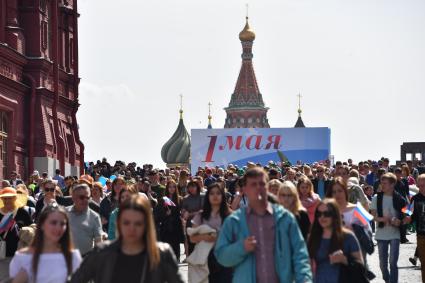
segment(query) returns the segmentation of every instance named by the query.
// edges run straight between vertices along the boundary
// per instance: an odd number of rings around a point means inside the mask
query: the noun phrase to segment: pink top
[[[318,204],[320,200],[320,198],[318,194],[313,193],[311,197],[308,197],[304,199],[301,199],[301,202],[304,208],[307,210],[310,222],[311,223],[315,222],[314,221],[315,211]]]
[[[411,185],[415,185],[416,184],[415,179],[411,176],[409,175],[407,178],[408,183],[409,187]]]

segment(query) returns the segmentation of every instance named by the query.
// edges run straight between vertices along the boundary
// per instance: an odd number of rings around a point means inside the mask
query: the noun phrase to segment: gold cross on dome
[[[180,112],[179,110],[180,114],[180,119],[184,118],[183,117],[183,96],[182,94],[178,95],[180,96]]]
[[[302,97],[300,93],[297,95],[298,99],[298,104],[299,108],[298,106],[298,112],[301,113],[301,99]]]

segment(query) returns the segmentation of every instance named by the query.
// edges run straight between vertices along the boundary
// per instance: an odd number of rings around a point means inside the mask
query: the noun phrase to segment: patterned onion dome
[[[161,156],[163,161],[168,164],[189,164],[190,152],[190,148],[191,144],[190,137],[186,129],[184,124],[182,115],[183,111],[180,109],[180,118],[178,126],[176,130],[172,136],[163,146],[161,152]]]

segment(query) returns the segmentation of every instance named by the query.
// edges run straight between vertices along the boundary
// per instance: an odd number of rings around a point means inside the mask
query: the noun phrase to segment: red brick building
[[[267,113],[268,109],[265,105],[258,86],[252,62],[253,55],[252,51],[253,43],[255,39],[255,33],[250,27],[248,21],[248,17],[246,17],[246,24],[243,30],[239,34],[243,50],[242,56],[242,63],[237,82],[228,107],[224,109],[227,113],[224,128],[269,128]]]
[[[35,169],[53,175],[55,168],[60,168],[64,174],[80,175],[83,167],[84,147],[79,137],[76,115],[79,106],[78,99],[78,25],[77,0],[0,0],[0,179],[8,178],[11,171],[15,170],[25,178]]]

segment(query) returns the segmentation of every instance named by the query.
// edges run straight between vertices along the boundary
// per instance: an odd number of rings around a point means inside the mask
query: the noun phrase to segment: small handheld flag
[[[403,209],[402,207],[402,212],[408,215],[409,216],[411,216],[413,213],[411,207],[412,209],[412,205],[410,204],[406,205]]]
[[[367,212],[361,204],[359,201],[354,209],[354,211],[353,216],[360,220],[361,223],[366,226],[369,222],[373,220],[373,216],[368,212]]]
[[[170,206],[176,206],[176,204],[169,198],[165,196],[163,197],[164,203],[165,205]]]

